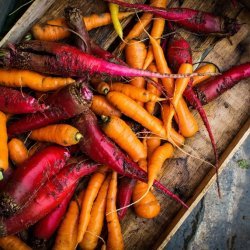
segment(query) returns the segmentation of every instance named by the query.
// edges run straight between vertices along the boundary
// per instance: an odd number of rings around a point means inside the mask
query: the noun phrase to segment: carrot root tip
[[[78,142],[79,141],[83,138],[83,135],[81,133],[77,132],[75,136],[75,140]]]

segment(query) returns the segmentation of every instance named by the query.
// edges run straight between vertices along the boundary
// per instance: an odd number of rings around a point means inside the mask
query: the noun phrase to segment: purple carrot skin
[[[87,108],[91,105],[92,93],[85,84],[71,84],[61,89],[46,99],[46,103],[51,107],[43,112],[39,112],[32,114],[27,115],[12,123],[8,127],[8,133],[9,137],[43,127],[53,123],[60,122],[67,119],[71,118],[83,112]]]
[[[104,1],[115,3],[121,6],[129,8],[133,8],[139,10],[147,12],[152,13],[157,16],[176,23],[180,26],[186,29],[196,33],[203,34],[213,34],[218,35],[229,36],[233,35],[239,31],[240,26],[235,19],[231,19],[227,17],[222,17],[213,15],[213,14],[196,10],[184,8],[173,8],[165,9],[149,6],[151,5],[139,4],[131,4],[123,1],[113,0],[106,0]]]
[[[42,111],[46,109],[46,106],[43,104],[39,104],[37,100],[31,96],[27,94],[14,89],[8,87],[0,86],[0,110],[7,113],[16,114],[34,113],[38,111]]]
[[[1,192],[0,195],[0,214],[5,216],[9,216],[18,211],[23,207],[29,203],[35,196],[38,191],[43,185],[46,181],[60,171],[64,166],[70,155],[67,149],[59,146],[48,146],[48,147],[40,151],[35,154],[21,165],[14,171],[7,184]]]
[[[49,180],[43,188],[39,190],[34,200],[30,204],[14,215],[12,217],[0,220],[0,237],[7,236],[5,235],[15,234],[25,229],[34,224],[52,211],[64,200],[68,193],[75,189],[79,180],[83,177],[92,173],[98,169],[98,164],[88,160],[82,161],[76,164],[75,163],[68,165],[61,170],[55,177]]]
[[[3,49],[1,50],[2,56],[1,63],[5,67],[34,70],[35,71],[48,74],[65,76],[82,77],[87,73],[91,75],[98,73],[99,74],[105,74],[114,76],[133,77],[139,76],[144,77],[169,78],[176,78],[191,77],[197,75],[196,73],[186,75],[164,74],[131,68],[129,67],[108,62],[100,58],[95,57],[69,45],[51,42],[32,40],[18,45],[10,45],[8,50]],[[40,54],[44,53],[44,55]]]
[[[118,192],[117,200],[118,204],[118,208],[125,207],[130,204],[134,186],[135,186],[136,181],[135,179],[131,179],[126,177],[122,177],[119,181]],[[124,209],[118,211],[118,215],[120,221],[121,220],[125,217],[128,208],[124,208]]]
[[[75,127],[79,130],[82,135],[83,135],[84,139],[79,142],[80,150],[85,154],[95,161],[108,166],[118,173],[126,176],[130,178],[137,179],[142,181],[147,182],[147,173],[143,170],[134,162],[129,158],[108,138],[104,134],[99,127],[97,123],[97,118],[91,110],[89,110],[84,112],[73,122]],[[164,193],[180,203],[187,208],[188,207],[179,197],[175,195],[163,185],[159,182],[155,180],[153,185]]]
[[[37,240],[38,239],[42,239],[47,240],[51,238],[51,237],[57,229],[63,217],[67,210],[68,205],[74,193],[74,189],[72,189],[58,206],[51,212],[35,224],[33,230],[33,236],[35,236]]]
[[[250,77],[250,62],[247,62],[247,63],[232,67],[232,68],[225,72],[221,75],[212,79],[207,80],[204,84],[199,85],[196,87],[194,89],[197,94],[199,99],[203,105],[214,100],[216,98],[235,85],[240,81],[249,77]]]

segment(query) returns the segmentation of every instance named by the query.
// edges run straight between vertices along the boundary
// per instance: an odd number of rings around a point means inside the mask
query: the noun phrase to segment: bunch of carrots
[[[239,25],[236,20],[230,20],[230,26],[222,19],[209,13],[195,11],[190,9],[167,9],[167,0],[152,0],[150,5],[129,4],[125,1],[108,1],[110,13],[83,17],[78,9],[69,7],[65,11],[65,17],[47,21],[45,24],[35,24],[31,30],[34,40],[10,46],[6,49],[1,49],[0,67],[0,175],[0,249],[32,249],[15,234],[31,227],[32,239],[28,244],[50,244],[50,249],[74,249],[78,246],[83,249],[94,249],[100,247],[111,249],[125,249],[120,223],[125,216],[128,208],[133,205],[135,213],[140,217],[151,219],[160,214],[160,204],[156,196],[157,189],[187,208],[186,203],[157,180],[166,160],[173,157],[175,148],[182,150],[186,138],[194,136],[199,129],[197,122],[189,108],[188,103],[199,112],[208,132],[214,150],[216,170],[218,174],[218,156],[215,141],[203,105],[213,100],[243,79],[250,77],[250,62],[235,67],[220,75],[213,64],[206,64],[193,71],[191,48],[187,41],[174,31],[174,24],[179,25],[196,33],[232,35],[238,31]],[[88,35],[88,30],[112,23],[122,41],[117,50],[124,55],[124,61],[95,44]],[[131,12],[119,12],[119,5],[144,11],[140,19],[124,38],[120,21],[133,13]],[[167,24],[174,32],[163,46],[161,39]],[[75,46],[56,42],[71,36],[73,30]],[[194,22],[194,17],[199,15],[209,20],[208,24]],[[150,39],[148,44],[138,39],[144,31]],[[151,23],[151,31],[146,29]],[[170,18],[175,24],[167,22]],[[103,74],[110,76],[104,78]]]

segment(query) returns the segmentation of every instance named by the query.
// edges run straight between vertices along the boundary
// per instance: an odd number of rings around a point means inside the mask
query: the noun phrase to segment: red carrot
[[[77,183],[82,177],[92,173],[97,170],[98,166],[99,165],[95,163],[88,160],[74,164],[74,163],[66,166],[53,178],[49,180],[43,188],[39,190],[35,198],[28,206],[24,208],[18,213],[9,218],[4,219],[0,220],[0,237],[7,236],[5,235],[15,234],[27,228],[32,225],[52,211],[64,200],[68,193],[72,191],[76,187]]]
[[[84,140],[80,141],[79,144],[81,151],[97,162],[108,166],[118,173],[129,177],[130,178],[137,179],[142,181],[147,182],[147,173],[143,170],[138,167],[138,165],[125,155],[114,143],[109,140],[99,128],[97,123],[97,119],[92,111],[89,110],[84,112],[74,121],[74,125],[80,132],[83,136]],[[186,207],[188,206],[175,195],[159,182],[155,180],[154,182],[154,186],[161,190],[164,193],[180,203]]]
[[[46,181],[58,172],[64,166],[66,161],[70,155],[67,149],[59,146],[50,146],[38,152],[34,155],[28,160],[21,165],[14,171],[7,184],[1,192],[0,195],[0,214],[6,216],[10,215],[14,213],[19,210],[30,202],[35,196],[38,191]]]
[[[84,111],[91,104],[92,96],[92,92],[88,89],[86,85],[77,84],[73,84],[65,87],[61,89],[48,98],[46,99],[46,103],[51,107],[43,112],[39,112],[32,114],[27,115],[12,123],[8,127],[8,135],[11,136],[49,125],[50,124],[62,121],[68,119],[77,115]]]
[[[176,23],[180,26],[186,29],[196,33],[207,34],[211,34],[211,33],[219,35],[225,35],[223,36],[234,35],[240,28],[240,24],[238,24],[236,20],[226,17],[225,18],[218,16],[213,15],[213,14],[196,10],[184,8],[173,8],[165,9],[154,7],[149,5],[141,4],[131,4],[123,1],[113,0],[106,0],[104,1],[115,3],[121,6],[134,9],[141,10],[147,12],[152,13],[157,16]]]
[[[6,112],[8,113],[17,114],[34,113],[38,111],[43,111],[47,107],[43,104],[39,104],[37,100],[31,96],[27,94],[14,89],[2,86],[0,86],[0,111]]]
[[[203,84],[199,85],[194,89],[197,94],[199,99],[203,105],[213,100],[235,85],[240,81],[249,77],[250,77],[250,62],[247,62],[247,63],[232,67],[232,68],[225,72],[221,75],[211,79],[209,79]]]
[[[135,179],[131,179],[126,177],[122,177],[119,182],[118,191],[117,201],[118,203],[118,208],[125,207],[130,204],[131,199],[133,191],[136,181]],[[118,216],[121,221],[127,213],[127,208],[125,208],[123,209],[118,211]]]

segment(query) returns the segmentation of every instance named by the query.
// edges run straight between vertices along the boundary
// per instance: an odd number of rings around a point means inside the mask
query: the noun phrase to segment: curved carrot
[[[17,138],[14,138],[10,140],[8,144],[9,155],[11,160],[16,164],[18,165],[22,163],[27,159],[28,159],[28,151],[23,141]]]
[[[106,95],[110,90],[110,85],[108,83],[101,81],[103,82],[98,83],[96,87],[96,89],[98,92],[98,93]]]
[[[114,116],[110,116],[112,117],[106,117],[104,118],[105,120],[103,124],[102,128],[105,134],[110,138],[118,145],[130,156],[133,161],[137,162],[142,159],[146,159],[147,155],[147,153],[146,149],[139,139],[138,139],[136,135],[127,124],[123,120],[118,117]]]
[[[214,64],[211,64],[209,63],[205,65],[198,68],[193,72],[198,73],[207,73],[212,72],[212,73],[216,72],[216,68]],[[209,75],[206,75],[202,76],[194,76],[192,80],[192,86],[194,86],[206,80],[211,77]]]
[[[149,160],[152,154],[155,150],[155,149],[159,147],[161,143],[161,139],[158,137],[151,134],[150,136],[146,138],[147,150],[147,155]]]
[[[117,172],[113,171],[111,180],[109,186],[107,197],[106,210],[106,217],[108,229],[107,249],[112,250],[123,250],[124,248],[123,236],[122,235],[121,228],[116,210],[116,206],[117,186]]]
[[[109,7],[110,12],[113,25],[116,32],[121,39],[123,39],[123,30],[120,22],[119,19],[118,14],[119,16],[119,5],[111,3],[110,2]]]
[[[32,248],[31,248],[27,245],[20,239],[16,236],[10,235],[12,236],[1,237],[0,240],[0,248],[4,250],[32,250]]]
[[[109,103],[105,97],[100,95],[94,95],[92,100],[91,109],[96,115],[101,115],[110,116],[112,115],[120,117],[121,116],[121,112]]]
[[[30,134],[29,138],[38,141],[42,141],[54,143],[64,146],[70,146],[76,144],[82,139],[82,135],[80,134],[79,130],[72,126],[67,124],[52,124],[54,125],[49,125],[45,127],[43,127],[39,129],[32,130],[31,134]]]
[[[103,183],[98,194],[91,211],[90,220],[86,231],[84,235],[83,239],[79,244],[81,248],[85,250],[90,249],[88,250],[94,249],[96,248],[98,241],[98,236],[100,236],[103,227],[105,214],[106,202],[107,194],[111,177],[111,175],[108,175],[108,176]]]
[[[8,159],[8,149],[7,140],[8,140],[6,123],[7,121],[6,115],[2,112],[0,110],[0,132],[1,130],[0,139],[0,180],[4,179],[3,178],[2,173],[2,171],[5,171],[8,167],[9,166]]]

